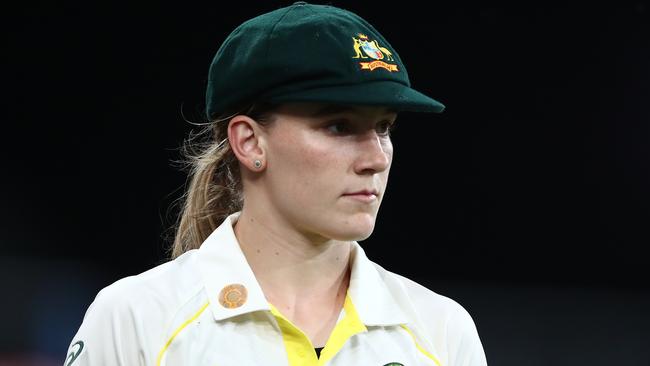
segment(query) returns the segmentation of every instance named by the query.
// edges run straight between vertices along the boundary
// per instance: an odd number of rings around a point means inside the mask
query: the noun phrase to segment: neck
[[[296,230],[276,222],[270,222],[264,219],[275,215],[257,215],[243,210],[234,228],[235,233],[244,254],[268,300],[282,310],[289,311],[313,304],[317,304],[334,306],[343,301],[349,282],[349,264],[351,243],[332,240],[322,240],[316,241],[299,234]]]

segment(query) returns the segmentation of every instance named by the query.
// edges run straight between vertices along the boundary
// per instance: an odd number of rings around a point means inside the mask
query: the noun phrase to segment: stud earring
[[[259,169],[262,165],[262,162],[259,160],[255,160],[254,163],[255,168]]]

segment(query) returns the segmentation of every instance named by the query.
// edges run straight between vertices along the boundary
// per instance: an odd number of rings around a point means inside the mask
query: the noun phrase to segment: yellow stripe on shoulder
[[[180,326],[175,330],[166,343],[159,353],[157,359],[156,366],[160,366],[163,357],[166,351],[176,336],[188,325],[201,315],[204,310],[209,306],[210,302],[209,301],[201,307],[192,317],[187,320]]]
[[[400,324],[401,327],[406,330],[406,331],[412,338],[418,350],[426,356],[435,362],[437,366],[442,366],[439,360],[434,356],[423,348],[417,341],[415,336],[411,330],[405,325],[404,324]]]

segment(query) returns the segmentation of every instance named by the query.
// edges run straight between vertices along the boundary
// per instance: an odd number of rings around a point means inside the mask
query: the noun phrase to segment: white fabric
[[[137,275],[124,278],[102,289],[88,309],[79,330],[72,340],[64,366],[134,365],[289,365],[281,331],[264,295],[235,237],[233,226],[239,216],[239,212],[229,216],[206,240],[198,250],[191,250],[174,260]],[[441,366],[486,366],[485,355],[473,320],[461,305],[404,277],[388,271],[368,259],[360,245],[353,241],[351,262],[352,270],[348,293],[361,320],[369,330],[352,336],[327,365],[363,365],[382,366],[393,361],[408,366],[437,364],[425,351],[439,360]],[[222,306],[218,299],[221,289],[230,284],[243,284],[248,292],[247,300],[241,307],[230,309]],[[400,325],[404,325],[414,334],[418,347],[409,333]]]

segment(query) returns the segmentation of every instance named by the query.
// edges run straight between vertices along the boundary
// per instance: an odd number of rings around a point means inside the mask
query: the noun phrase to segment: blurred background
[[[335,1],[328,3],[355,11],[380,30],[403,59],[415,88],[443,102],[448,108],[442,115],[401,114],[393,136],[395,155],[390,181],[373,236],[361,243],[371,259],[461,303],[475,319],[490,365],[648,365],[650,361],[650,293],[647,248],[650,238],[650,2],[641,1],[555,6],[540,2],[515,5],[420,2]],[[178,212],[172,204],[183,192],[186,175],[171,162],[179,158],[178,148],[193,126],[183,119],[202,122],[208,65],[224,38],[244,20],[293,2],[275,1],[237,3],[91,2],[33,2],[24,2],[5,13],[2,65],[3,104],[0,251],[0,284],[5,296],[1,304],[0,365],[62,365],[70,342],[96,292],[120,278],[139,273],[166,261],[171,227]]]

